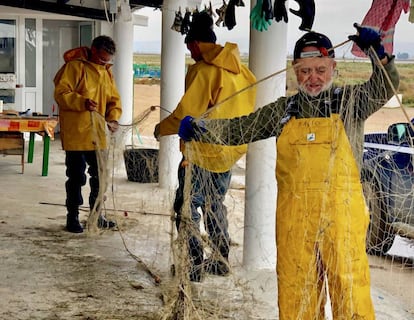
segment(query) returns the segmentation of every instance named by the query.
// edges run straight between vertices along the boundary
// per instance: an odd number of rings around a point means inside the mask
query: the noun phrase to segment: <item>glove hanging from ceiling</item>
[[[225,11],[224,24],[228,29],[229,30],[233,29],[236,24],[235,12],[235,8],[236,6],[240,7],[241,6],[245,6],[244,2],[241,0],[230,0]]]
[[[309,31],[313,30],[312,29],[313,24],[315,15],[315,4],[314,0],[295,0],[299,5],[299,10],[298,10],[289,9],[289,11],[295,15],[300,17],[302,20],[301,24],[299,27],[300,30]]]
[[[235,13],[235,11],[236,1],[239,1],[237,0],[230,0],[228,4],[226,11],[225,9],[224,24],[228,29],[229,30],[233,29],[236,24]]]
[[[223,4],[220,8],[216,9],[216,12],[219,17],[217,21],[214,23],[218,26],[220,26],[221,23],[223,27],[224,25],[225,27],[225,16],[227,8],[227,4],[226,4],[225,0],[223,0]]]
[[[178,12],[177,10],[175,13],[175,18],[172,26],[171,27],[172,30],[179,32],[181,32],[181,28],[183,20],[182,13],[181,14],[181,9],[180,7]]]
[[[263,0],[258,0],[256,4],[252,10],[250,14],[251,27],[261,32],[268,29],[268,26],[271,25],[271,19],[266,19],[264,10],[263,9],[264,3],[263,5]],[[265,7],[268,6],[267,4]]]
[[[213,10],[212,5],[210,0],[208,8],[205,4],[204,11],[206,11],[213,19],[216,15]]]
[[[270,20],[273,19],[273,9],[271,0],[263,0],[262,10],[265,18],[266,20]]]
[[[180,31],[182,35],[187,34],[189,30],[190,21],[191,13],[187,7],[181,26],[181,30]]]
[[[288,21],[288,17],[286,7],[286,0],[275,0],[274,3],[274,12],[273,10],[274,17],[277,22],[281,21],[283,19],[286,24]]]

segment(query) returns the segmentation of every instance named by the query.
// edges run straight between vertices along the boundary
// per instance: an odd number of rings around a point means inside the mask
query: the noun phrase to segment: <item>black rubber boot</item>
[[[68,213],[67,216],[66,229],[68,232],[75,233],[81,233],[83,232],[83,228],[79,222],[78,213]]]

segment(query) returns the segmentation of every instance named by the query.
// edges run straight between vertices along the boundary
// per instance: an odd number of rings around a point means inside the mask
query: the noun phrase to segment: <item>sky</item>
[[[354,22],[361,23],[372,4],[372,0],[315,0],[316,12],[313,26],[313,30],[327,35],[331,40],[334,46],[348,39],[349,35],[355,34],[356,30],[353,26]],[[161,31],[161,18],[162,14],[160,10],[155,10],[147,7],[136,12],[139,14],[149,16],[148,27],[134,27],[134,52],[152,52],[157,53],[160,51]],[[249,44],[249,36],[250,24],[249,20],[250,8],[250,2],[244,0],[246,7],[236,7],[236,25],[231,31],[224,27],[214,25],[214,30],[218,38],[217,42],[223,44],[227,41],[238,43],[241,52],[248,52]],[[395,28],[394,39],[394,54],[405,52],[409,53],[410,58],[414,58],[414,24],[408,21],[409,13],[405,14],[403,10]],[[301,22],[301,18],[289,12],[288,15],[288,53],[292,53],[295,41],[305,32],[298,29]],[[337,56],[344,55],[351,55],[351,43],[342,48]],[[286,2],[286,7],[297,10],[299,7],[296,1],[291,0]],[[222,0],[213,0],[211,3],[214,10],[222,5]],[[205,0],[201,1],[201,8],[210,3]],[[273,19],[271,24],[281,23],[285,22],[277,22]],[[185,9],[180,9],[183,14]],[[179,11],[176,7],[173,11]]]

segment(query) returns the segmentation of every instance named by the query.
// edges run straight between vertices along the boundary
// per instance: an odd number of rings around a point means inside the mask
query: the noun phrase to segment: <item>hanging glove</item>
[[[184,17],[181,24],[181,34],[183,35],[188,33],[190,24],[191,12],[187,9],[184,15]]]
[[[210,0],[208,8],[205,4],[205,7],[204,11],[208,12],[208,13],[213,19],[216,15],[213,10],[212,5]]]
[[[267,30],[269,25],[271,24],[271,20],[266,20],[264,16],[263,9],[263,2],[262,0],[258,0],[255,6],[252,10],[250,14],[250,18],[252,27],[257,30],[261,32],[264,30]]]
[[[315,14],[315,4],[314,0],[295,0],[299,5],[299,10],[297,10],[289,9],[290,12],[297,16],[301,17],[302,19],[301,25],[299,27],[300,30],[309,31],[311,30],[313,25]]]
[[[181,32],[181,28],[183,20],[182,14],[181,13],[181,9],[177,12],[175,12],[175,18],[172,26],[171,27],[172,30],[179,32]]]
[[[230,0],[227,6],[227,8],[225,12],[224,21],[224,25],[229,29],[227,30],[232,30],[236,24],[235,13],[236,0]]]
[[[381,42],[381,38],[380,33],[373,29],[368,27],[364,27],[355,22],[353,26],[357,29],[357,34],[355,35],[348,36],[348,38],[356,43],[362,51],[372,58],[372,54],[370,52],[370,47],[372,47],[381,61],[386,55],[384,47]]]
[[[270,20],[273,19],[273,9],[272,5],[271,0],[263,0],[262,10],[263,12],[264,17],[266,20]]]
[[[277,22],[281,21],[283,19],[287,24],[288,20],[288,17],[286,7],[286,0],[275,0],[274,3],[274,17]]]
[[[221,23],[224,27],[225,26],[225,22],[224,21],[226,13],[227,8],[227,4],[226,4],[225,0],[223,0],[223,3],[221,7],[217,9],[216,8],[216,12],[219,17],[216,22],[215,21],[216,26],[220,26]]]

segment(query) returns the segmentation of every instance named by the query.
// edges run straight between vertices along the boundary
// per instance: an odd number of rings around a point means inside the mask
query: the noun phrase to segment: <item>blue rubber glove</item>
[[[375,51],[379,59],[383,59],[386,55],[384,47],[381,42],[381,38],[380,33],[373,29],[368,27],[364,27],[356,23],[355,22],[353,26],[357,29],[357,35],[352,35],[348,37],[348,38],[356,43],[361,50],[365,52],[369,56],[370,56],[369,52],[369,48],[372,47]]]
[[[178,134],[182,140],[183,139],[185,141],[191,141],[195,136],[196,135],[193,124],[194,118],[190,116],[186,116],[181,120],[179,129]]]
[[[179,129],[178,134],[184,141],[199,140],[201,134],[207,131],[205,127],[205,122],[202,120],[196,122],[194,118],[190,116],[186,116],[181,120]]]

